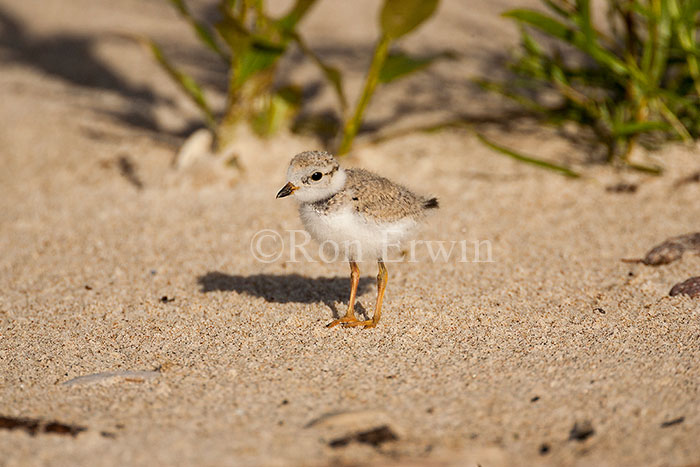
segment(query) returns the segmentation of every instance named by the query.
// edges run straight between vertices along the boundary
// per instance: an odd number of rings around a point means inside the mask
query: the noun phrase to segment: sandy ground
[[[653,267],[620,261],[639,257],[666,237],[700,231],[700,183],[675,184],[700,168],[699,148],[669,147],[654,156],[667,167],[667,175],[657,178],[585,165],[586,180],[573,181],[510,161],[487,150],[467,131],[413,134],[372,146],[364,136],[347,164],[367,167],[441,200],[441,209],[429,221],[419,237],[426,240],[491,241],[493,263],[451,260],[432,262],[426,249],[417,249],[418,262],[391,264],[383,321],[372,331],[323,326],[345,308],[349,284],[347,264],[304,261],[261,263],[250,252],[250,242],[259,229],[301,229],[292,200],[274,200],[292,154],[319,146],[315,139],[288,135],[261,142],[243,130],[235,146],[245,173],[176,173],[170,164],[197,114],[139,47],[117,35],[121,32],[151,33],[205,82],[220,82],[223,70],[205,60],[177,17],[161,1],[53,0],[1,0],[0,15],[0,416],[54,421],[86,428],[75,436],[0,429],[0,465],[484,465],[699,465],[700,457],[700,301],[686,296],[668,297],[671,286],[700,272],[700,257],[688,254],[671,265]],[[463,2],[445,1],[437,17],[403,45],[418,52],[450,47],[462,54],[460,61],[447,63],[386,90],[371,105],[368,120],[385,132],[461,114],[508,123],[507,107],[468,84],[466,76],[493,73],[493,61],[517,41],[513,29],[497,15],[514,2]],[[308,43],[348,71],[351,93],[358,88],[374,32],[373,1],[354,7],[338,0],[323,0],[307,21]],[[554,133],[523,124],[483,128],[497,139],[553,160],[581,161],[586,156]],[[371,311],[375,297],[374,265],[364,265],[359,304]],[[374,446],[351,435],[385,426],[397,438]],[[309,63],[288,63],[290,77],[315,76]],[[321,111],[333,104],[332,95],[324,87],[310,107]],[[610,193],[605,186],[621,182],[638,184],[636,193]],[[64,385],[75,377],[115,372]]]

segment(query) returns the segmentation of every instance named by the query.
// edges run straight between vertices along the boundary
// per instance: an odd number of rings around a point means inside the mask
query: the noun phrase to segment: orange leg
[[[388,273],[383,261],[378,261],[378,269],[377,282],[378,292],[375,312],[371,320],[361,321],[356,320],[344,323],[345,326],[353,327],[356,326],[362,326],[366,329],[375,327],[379,321],[381,316],[381,311],[384,294],[388,280]]]
[[[354,314],[354,307],[360,276],[359,266],[354,261],[350,261],[351,275],[351,292],[347,311],[344,317],[335,320],[328,324],[327,327],[332,327],[338,324],[344,324],[358,321]]]

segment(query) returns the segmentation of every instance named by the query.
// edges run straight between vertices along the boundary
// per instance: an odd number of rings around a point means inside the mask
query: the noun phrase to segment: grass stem
[[[338,155],[343,155],[349,152],[352,146],[354,139],[358,132],[363,119],[364,112],[371,99],[374,92],[379,81],[380,72],[388,54],[390,40],[386,35],[382,35],[375,49],[372,61],[366,77],[364,88],[357,104],[354,114],[345,124],[341,143],[337,152]]]

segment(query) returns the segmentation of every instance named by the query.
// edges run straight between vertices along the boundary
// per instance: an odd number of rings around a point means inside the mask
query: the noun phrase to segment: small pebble
[[[368,444],[374,447],[378,447],[382,444],[390,441],[394,441],[398,440],[398,436],[387,426],[386,425],[363,432],[360,432],[352,435],[335,439],[329,442],[329,446],[333,448],[343,447],[352,442]]]
[[[663,422],[661,425],[662,428],[664,428],[672,426],[683,423],[686,417],[682,416],[668,421]]]
[[[700,171],[699,171],[681,179],[676,182],[676,188],[686,184],[700,182]]]
[[[670,238],[658,245],[648,252],[642,261],[646,265],[657,266],[659,265],[668,264],[681,258],[686,251],[690,250],[700,254],[700,232]]]
[[[595,432],[590,421],[585,421],[580,423],[576,422],[572,428],[569,435],[569,440],[583,441],[587,439],[592,436]]]
[[[692,277],[683,282],[674,285],[669,294],[670,296],[674,296],[682,294],[690,296],[692,298],[696,298],[700,297],[700,276]]]
[[[401,431],[386,413],[375,410],[364,410],[360,411],[340,412],[325,414],[307,424],[306,428],[316,430],[323,441],[333,448],[343,447],[353,442],[367,444],[377,447],[385,442],[397,440],[402,437]]]
[[[81,432],[87,429],[81,426],[66,424],[54,421],[46,421],[37,419],[10,417],[0,416],[0,429],[10,430],[14,430],[18,429],[23,430],[33,436],[39,433],[50,433],[64,435],[69,435],[74,437]]]
[[[621,193],[626,193],[631,194],[636,192],[639,186],[635,184],[622,182],[617,184],[611,185],[606,187],[606,192]]]
[[[140,190],[144,187],[143,183],[138,176],[135,166],[128,155],[125,154],[118,157],[117,162],[120,174],[130,183],[137,189]]]

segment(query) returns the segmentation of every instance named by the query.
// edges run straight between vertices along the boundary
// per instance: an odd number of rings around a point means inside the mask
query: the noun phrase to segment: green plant
[[[361,124],[365,110],[379,84],[386,84],[425,68],[439,58],[452,57],[450,53],[444,52],[415,57],[398,50],[389,51],[394,42],[414,30],[435,12],[439,0],[385,0],[380,15],[381,35],[376,45],[363,90],[352,115],[348,116],[348,108],[343,88],[343,77],[339,70],[326,64],[305,42],[296,27],[317,0],[297,0],[287,14],[277,19],[270,18],[265,12],[263,0],[219,0],[219,9],[222,19],[212,26],[197,20],[191,13],[185,0],[169,0],[194,31],[201,43],[226,64],[229,76],[226,104],[220,117],[212,110],[201,86],[165,56],[161,47],[152,39],[140,38],[148,47],[157,61],[200,110],[207,125],[214,134],[219,148],[225,147],[232,141],[234,127],[244,119],[261,135],[271,134],[294,115],[301,105],[301,92],[297,86],[274,88],[277,63],[293,42],[317,65],[336,93],[344,126],[338,153],[342,155],[349,151]]]
[[[503,14],[516,21],[521,31],[520,57],[509,66],[514,77],[506,82],[480,81],[485,88],[502,93],[546,121],[558,125],[571,121],[591,129],[597,143],[605,147],[607,161],[620,161],[635,168],[655,172],[661,169],[634,164],[629,157],[635,144],[654,145],[670,139],[693,140],[700,135],[700,48],[697,41],[700,0],[608,0],[607,24],[600,26],[593,22],[590,0],[541,0],[549,13],[517,8]],[[546,104],[545,98],[554,95],[557,99],[556,105]]]
[[[366,75],[364,86],[352,116],[345,118],[342,139],[337,154],[342,155],[350,151],[355,137],[363,120],[364,113],[376,89],[378,84],[387,84],[411,73],[425,68],[438,58],[450,55],[443,53],[420,58],[410,56],[400,51],[390,52],[391,45],[398,39],[408,34],[433,15],[438,5],[438,0],[385,0],[380,15],[380,36],[375,46],[372,61]]]
[[[234,127],[243,120],[248,121],[256,132],[262,135],[270,135],[295,113],[301,102],[301,92],[297,86],[274,87],[276,69],[280,58],[288,51],[290,43],[295,42],[318,63],[321,69],[337,91],[344,107],[340,74],[335,68],[326,65],[306,46],[296,29],[299,22],[308,12],[317,0],[297,0],[286,14],[276,19],[270,18],[265,12],[263,0],[220,0],[218,6],[222,18],[213,26],[197,20],[191,13],[185,0],[168,0],[190,25],[201,43],[224,62],[228,71],[228,82],[225,108],[220,116],[213,111],[201,87],[196,80],[181,70],[167,58],[158,44],[151,39],[141,38],[163,68],[200,110],[207,125],[215,136],[218,148],[224,148],[232,141]]]

